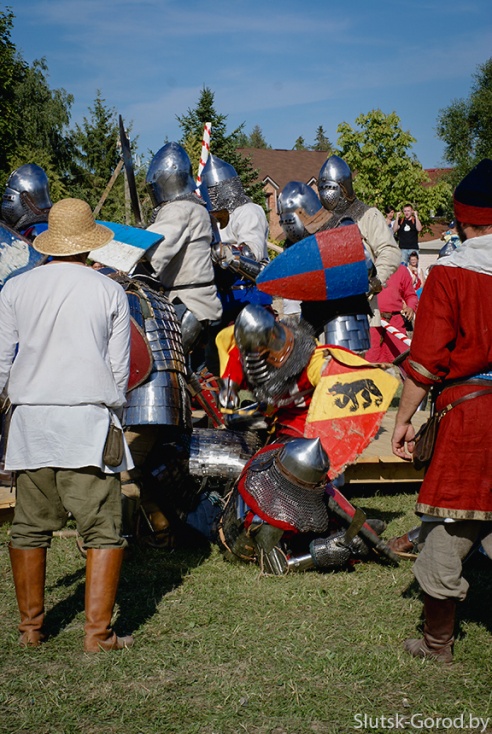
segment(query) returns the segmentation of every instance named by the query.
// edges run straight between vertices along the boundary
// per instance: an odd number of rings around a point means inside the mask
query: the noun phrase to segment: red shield
[[[141,384],[146,380],[152,369],[153,359],[151,351],[144,333],[132,316],[131,318],[130,368],[130,374],[128,386],[128,392]]]
[[[327,352],[329,357],[322,371],[321,379],[314,392],[305,427],[305,436],[309,438],[319,437],[329,457],[330,465],[329,476],[331,480],[342,473],[348,464],[354,463],[375,436],[399,384],[396,378],[346,349],[337,347],[328,347]]]

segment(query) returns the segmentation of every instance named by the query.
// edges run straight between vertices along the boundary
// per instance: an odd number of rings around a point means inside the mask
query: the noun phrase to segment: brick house
[[[270,240],[275,241],[282,241],[284,237],[277,213],[277,199],[283,188],[289,181],[296,180],[303,182],[311,186],[317,193],[317,178],[320,170],[327,157],[328,153],[324,151],[240,148],[239,152],[244,156],[250,158],[253,168],[259,171],[259,179],[264,184],[264,188],[270,228]],[[431,225],[431,232],[422,236],[422,242],[434,239],[439,236],[443,228],[442,224]],[[435,183],[442,174],[450,169],[434,169],[426,169],[431,179],[429,185]]]
[[[322,166],[327,157],[327,152],[309,151],[242,148],[238,150],[243,156],[251,158],[252,167],[259,170],[259,179],[263,181],[270,228],[270,239],[281,241],[286,238],[279,223],[277,211],[277,198],[286,184],[290,181],[295,180],[301,181],[311,186],[317,193],[317,177]]]

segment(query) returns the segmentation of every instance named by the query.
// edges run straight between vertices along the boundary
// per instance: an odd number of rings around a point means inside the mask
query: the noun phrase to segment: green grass
[[[135,648],[117,653],[90,655],[82,653],[84,567],[73,540],[56,538],[48,555],[47,612],[48,642],[38,649],[23,650],[17,645],[17,612],[7,550],[7,526],[0,527],[0,580],[2,595],[0,614],[0,734],[117,734],[337,734],[355,731],[385,732],[388,728],[355,729],[357,714],[375,717],[422,713],[425,717],[492,716],[490,633],[492,628],[490,562],[480,556],[469,563],[465,574],[472,584],[469,598],[461,607],[454,665],[449,670],[432,662],[412,659],[402,651],[402,640],[417,633],[422,606],[408,561],[393,569],[374,563],[358,564],[353,572],[292,574],[282,578],[262,577],[257,567],[227,564],[216,550],[173,551],[137,550],[125,564],[118,597],[117,631],[135,633]],[[414,522],[412,493],[371,495],[358,489],[357,505],[390,522],[386,537],[409,528]],[[448,727],[431,731],[459,731]]]

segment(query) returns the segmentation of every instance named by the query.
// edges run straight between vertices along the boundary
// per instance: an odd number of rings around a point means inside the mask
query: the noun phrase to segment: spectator
[[[422,269],[419,265],[419,254],[415,251],[410,254],[408,263],[407,267],[409,271],[415,291],[419,291],[423,286],[425,281],[425,277]]]
[[[401,251],[402,263],[407,266],[409,257],[411,253],[419,250],[418,235],[422,229],[422,225],[419,219],[417,211],[413,208],[411,204],[405,204],[403,208],[403,216],[400,211],[398,213],[394,231]]]
[[[10,426],[5,463],[6,469],[17,472],[17,496],[9,549],[20,618],[21,646],[37,646],[43,641],[44,599],[46,556],[54,531],[61,529],[71,512],[87,550],[85,604],[86,615],[84,651],[115,650],[133,645],[133,637],[117,637],[110,626],[126,541],[121,535],[120,471],[131,466],[131,458],[124,442],[111,458],[103,451],[111,422],[120,427],[114,411],[124,406],[129,372],[130,322],[128,300],[120,285],[84,264],[89,252],[106,244],[114,237],[110,229],[95,223],[89,204],[77,199],[62,199],[50,209],[48,230],[37,236],[34,249],[52,258],[52,262],[11,278],[0,292],[0,390],[8,383],[8,395],[15,408]]]

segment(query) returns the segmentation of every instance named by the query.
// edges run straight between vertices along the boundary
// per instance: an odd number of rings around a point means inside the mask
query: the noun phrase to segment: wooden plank
[[[417,482],[423,480],[423,471],[417,472],[411,462],[407,462],[393,455],[391,449],[391,438],[397,410],[390,410],[384,417],[379,432],[375,438],[358,459],[355,464],[347,468],[344,474],[346,484],[352,483],[405,482]],[[412,423],[416,430],[426,421],[429,415],[428,411],[418,411],[412,419]]]

